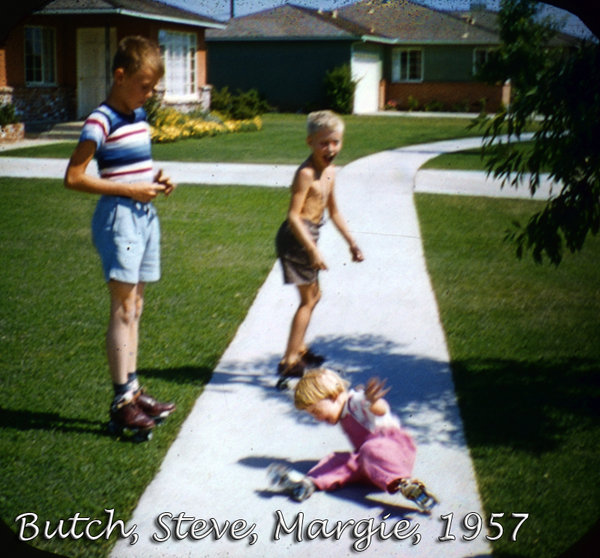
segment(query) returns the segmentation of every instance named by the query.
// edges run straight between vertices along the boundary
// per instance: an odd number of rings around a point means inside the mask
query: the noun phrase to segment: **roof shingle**
[[[198,26],[222,28],[223,24],[212,18],[155,0],[52,0],[42,9],[35,13],[42,14],[73,14],[77,13],[98,14],[118,13],[158,19],[165,21],[173,21]]]
[[[278,7],[239,17],[230,20],[224,30],[210,30],[207,34],[207,39],[214,40],[246,40],[259,39],[264,40],[285,39],[289,40],[298,39],[315,39],[319,38],[334,39],[356,39],[360,36],[332,22],[330,17],[320,15],[318,11],[289,4],[286,4]]]
[[[210,30],[207,34],[208,40],[259,40],[332,39],[363,40],[400,43],[422,43],[497,44],[499,40],[498,33],[486,27],[473,25],[463,18],[444,12],[434,10],[407,0],[363,0],[334,11],[314,10],[288,4],[230,20],[224,30]]]

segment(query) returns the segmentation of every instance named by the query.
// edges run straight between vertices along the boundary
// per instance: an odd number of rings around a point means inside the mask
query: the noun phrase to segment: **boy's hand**
[[[311,266],[315,269],[322,270],[326,270],[328,269],[318,249],[316,247],[309,252]]]
[[[140,182],[129,185],[130,192],[129,197],[137,201],[144,203],[152,201],[161,192],[163,192],[167,189],[164,185],[156,183]]]
[[[357,245],[354,244],[350,246],[350,250],[352,255],[352,261],[357,262],[361,262],[365,259],[360,249]]]
[[[365,396],[368,401],[372,404],[383,398],[391,389],[385,387],[385,380],[381,380],[378,378],[371,378],[367,383],[365,390]]]
[[[177,186],[173,183],[169,177],[163,175],[163,170],[160,168],[154,180],[156,183],[164,186],[163,193],[164,191],[165,196],[169,196]]]

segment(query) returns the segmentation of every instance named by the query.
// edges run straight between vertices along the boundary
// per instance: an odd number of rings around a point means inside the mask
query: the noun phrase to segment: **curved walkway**
[[[113,558],[144,557],[291,557],[356,556],[353,544],[370,546],[363,555],[389,557],[409,556],[443,558],[492,555],[484,533],[471,543],[462,540],[461,521],[468,512],[483,513],[455,396],[445,339],[424,259],[413,195],[415,173],[423,162],[441,152],[479,145],[477,139],[423,145],[376,154],[349,164],[338,173],[338,202],[367,259],[361,264],[351,264],[346,245],[330,224],[325,225],[320,243],[331,271],[322,273],[323,298],[314,315],[308,336],[317,350],[329,356],[328,366],[342,370],[355,385],[374,375],[387,378],[392,390],[387,398],[418,444],[416,476],[425,480],[442,501],[431,518],[407,511],[403,499],[356,486],[331,493],[316,493],[301,505],[268,490],[266,468],[273,460],[284,461],[303,470],[330,451],[349,448],[341,429],[317,423],[295,411],[289,394],[275,390],[275,368],[285,345],[290,322],[297,303],[293,287],[283,287],[278,263],[272,269],[241,326],[170,449],[159,472],[141,498],[128,526],[136,525],[137,543],[121,539],[112,553]],[[238,541],[230,531],[223,535],[199,538],[214,521],[221,528],[238,520]],[[439,516],[453,514],[452,533],[457,539],[441,542],[447,524]],[[310,537],[325,520],[330,537]],[[373,537],[367,542],[363,537],[370,518]],[[189,535],[193,520],[205,520],[196,524],[198,538]],[[180,539],[176,534],[176,517],[182,517]],[[346,525],[337,539],[332,529]],[[293,533],[276,528],[287,526]],[[297,533],[302,520],[304,529]]]

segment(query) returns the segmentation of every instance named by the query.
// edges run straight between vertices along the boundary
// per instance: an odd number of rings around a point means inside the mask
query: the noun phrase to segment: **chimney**
[[[232,20],[235,16],[235,0],[230,0],[230,17]]]

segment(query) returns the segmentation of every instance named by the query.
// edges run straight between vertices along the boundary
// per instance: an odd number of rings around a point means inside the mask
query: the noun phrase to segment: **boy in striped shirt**
[[[145,284],[160,279],[160,231],[157,213],[152,201],[159,194],[170,195],[175,186],[160,170],[154,174],[149,129],[143,105],[152,96],[155,86],[165,71],[158,46],[144,37],[125,37],[119,44],[113,62],[113,82],[107,99],[89,115],[84,124],[79,141],[70,160],[65,177],[65,186],[71,189],[100,195],[92,221],[92,237],[100,256],[110,295],[110,315],[106,339],[108,362],[115,393],[110,412],[110,430],[115,433],[132,432],[142,439],[148,439],[157,420],[164,418],[175,409],[175,404],[158,402],[141,389],[136,375],[139,325],[143,305]],[[93,158],[97,160],[100,177],[86,174],[86,169]]]

